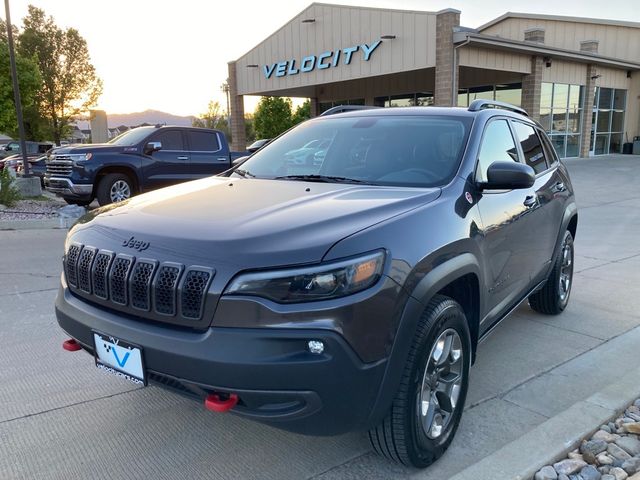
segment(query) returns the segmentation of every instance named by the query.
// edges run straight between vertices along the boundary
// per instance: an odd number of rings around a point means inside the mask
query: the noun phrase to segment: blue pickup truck
[[[230,168],[233,160],[247,154],[246,152],[231,152],[225,136],[221,131],[199,128],[171,126],[146,126],[129,130],[105,144],[72,145],[53,149],[48,154],[47,169],[44,181],[46,189],[62,197],[70,204],[88,205],[95,199],[102,205],[124,200],[136,194],[191,180],[218,174]]]

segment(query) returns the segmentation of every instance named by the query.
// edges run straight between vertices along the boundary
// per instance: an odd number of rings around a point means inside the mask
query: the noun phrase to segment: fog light
[[[322,341],[316,340],[312,340],[308,341],[308,349],[310,353],[315,354],[322,354],[324,350],[324,344]]]

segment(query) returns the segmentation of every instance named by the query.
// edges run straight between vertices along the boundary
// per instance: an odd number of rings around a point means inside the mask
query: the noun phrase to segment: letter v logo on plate
[[[115,346],[111,349],[118,364],[121,368],[124,367],[130,355],[130,351],[126,353],[121,361],[117,352],[116,353],[116,348]]]

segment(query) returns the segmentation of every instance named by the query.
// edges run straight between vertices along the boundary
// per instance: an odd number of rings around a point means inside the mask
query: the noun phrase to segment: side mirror
[[[519,162],[505,161],[493,162],[488,168],[487,173],[487,182],[480,184],[482,189],[519,189],[530,188],[535,182],[535,172],[530,166]]]
[[[149,142],[145,145],[144,150],[144,154],[149,155],[156,151],[158,151],[162,149],[162,143],[160,142]]]
[[[244,156],[236,158],[232,162],[232,167],[236,167],[242,165],[245,161],[249,159],[249,156]]]

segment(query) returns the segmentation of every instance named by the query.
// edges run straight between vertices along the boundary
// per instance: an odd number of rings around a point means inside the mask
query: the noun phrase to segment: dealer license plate
[[[96,367],[109,373],[119,376],[136,384],[142,385],[146,385],[146,381],[141,348],[128,343],[114,337],[94,332],[95,356]]]

